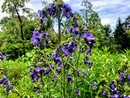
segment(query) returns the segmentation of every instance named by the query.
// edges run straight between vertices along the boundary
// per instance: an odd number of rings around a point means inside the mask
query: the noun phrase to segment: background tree
[[[83,0],[81,6],[82,6],[84,7],[80,10],[81,12],[82,18],[88,23],[86,23],[89,30],[92,30],[90,31],[94,34],[96,41],[95,47],[99,47],[97,48],[103,47],[100,45],[104,45],[102,44],[103,42],[103,38],[104,40],[105,35],[102,23],[101,24],[101,20],[97,12],[95,12],[92,8],[92,4],[87,0]]]
[[[125,26],[127,36],[128,38],[128,48],[130,48],[130,14],[125,20],[123,23],[124,28]]]
[[[25,8],[25,3],[27,3],[30,1],[28,0],[5,0],[2,5],[2,11],[8,13],[9,15],[9,17],[4,17],[1,21],[0,23],[2,23],[1,26],[2,32],[1,30],[0,41],[1,48],[0,46],[0,51],[5,51],[10,59],[14,59],[18,57],[19,56],[23,55],[30,50],[31,50],[32,46],[31,42],[30,41],[32,34],[33,30],[39,25],[39,19],[36,17],[39,16],[35,13],[31,12],[32,11],[28,8]],[[26,17],[24,13],[24,15],[20,15],[20,12],[25,13],[26,13]]]
[[[24,36],[23,27],[24,26],[23,23],[22,19],[20,15],[19,11],[26,12],[27,12],[28,14],[29,10],[28,8],[25,8],[25,3],[27,3],[31,0],[5,0],[2,5],[1,7],[3,12],[6,12],[7,13],[13,18],[17,16],[19,23],[20,31],[21,35],[21,39],[24,40]],[[22,41],[23,47],[23,54],[25,54],[25,48],[24,43],[25,45],[24,41]]]
[[[126,31],[120,18],[118,18],[115,31],[114,30],[114,35],[115,41],[118,46],[118,50],[119,49],[123,50],[128,48],[128,44],[129,40],[128,42],[128,37],[126,33]]]
[[[123,23],[124,27],[128,30],[130,30],[130,14],[125,20]]]

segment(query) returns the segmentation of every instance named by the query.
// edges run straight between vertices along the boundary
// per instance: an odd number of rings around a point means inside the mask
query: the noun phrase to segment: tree
[[[130,30],[130,14],[125,20],[123,23],[124,27],[128,30]]]
[[[86,22],[88,29],[90,29],[93,34],[94,34],[96,41],[95,47],[96,46],[97,47],[101,47],[101,46],[103,42],[103,40],[105,36],[104,29],[103,30],[103,25],[101,24],[101,20],[97,12],[95,12],[92,8],[92,4],[87,0],[83,0],[81,6],[83,6],[83,8],[79,11],[81,11],[82,17]]]
[[[85,19],[86,23],[89,23],[89,17],[90,17],[92,12],[93,12],[92,8],[92,4],[87,0],[83,0],[81,6],[85,7],[84,8],[80,10],[82,14],[84,19]]]
[[[25,8],[25,3],[27,3],[31,0],[5,0],[3,3],[1,9],[2,7],[2,11],[7,13],[10,14],[11,17],[13,18],[17,16],[19,22],[21,37],[21,39],[24,40],[24,36],[23,27],[24,26],[23,23],[22,19],[20,15],[19,11],[25,12],[29,12],[29,9],[27,8]],[[22,42],[23,46],[23,54],[25,54],[24,42],[23,44],[23,42],[25,41]]]
[[[108,25],[104,25],[104,31],[106,35],[106,37],[108,37],[112,36],[112,30],[110,24],[106,24]]]
[[[123,50],[128,48],[128,36],[127,36],[125,28],[124,29],[123,24],[120,18],[118,18],[115,31],[114,32],[114,36],[116,43],[119,47],[119,49]]]

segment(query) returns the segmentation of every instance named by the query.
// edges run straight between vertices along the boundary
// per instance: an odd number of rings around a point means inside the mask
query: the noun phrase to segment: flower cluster
[[[44,34],[39,33],[39,32],[36,27],[33,32],[33,34],[31,40],[31,41],[33,44],[34,45],[40,46],[41,39],[43,35]]]
[[[43,36],[45,38],[49,36],[49,34],[47,33],[39,33],[38,29],[36,27],[33,32],[32,38],[31,39],[31,43],[32,41],[33,45],[37,45],[37,46],[41,47],[42,39]],[[44,40],[44,44],[47,44],[47,42],[48,41]]]
[[[52,4],[52,5],[48,7],[46,11],[47,11],[47,15],[48,14],[51,16],[56,16],[56,13],[58,9],[58,6],[54,4]]]
[[[54,69],[54,65],[50,66],[47,64],[44,65],[45,68],[44,68],[41,66],[36,66],[34,69],[30,68],[31,76],[32,83],[33,82],[37,82],[37,85],[34,86],[34,90],[37,92],[41,91],[40,90],[40,84],[42,84],[43,80],[42,76],[44,76],[52,72],[52,69]],[[38,84],[38,82],[39,82],[39,83]]]
[[[86,39],[85,40],[89,45],[89,51],[88,49],[87,54],[91,54],[92,53],[92,49],[93,45],[95,42],[93,34],[92,34],[88,29],[85,34],[82,35],[82,38]]]
[[[83,73],[78,72],[77,74],[79,77],[82,76],[88,76],[88,72],[81,72]]]
[[[78,95],[80,95],[80,91],[79,90],[75,90],[75,94]]]
[[[69,44],[65,44],[62,48],[62,53],[66,56],[72,56],[72,54],[77,48],[77,43],[76,42],[72,42]]]
[[[40,21],[41,23],[46,20],[47,20],[46,12],[47,14],[47,12],[43,10],[44,11],[38,10],[38,15],[40,19]]]
[[[63,16],[65,16],[67,18],[73,17],[72,9],[71,8],[69,4],[64,4],[62,7],[63,12]]]
[[[88,65],[88,68],[91,68],[92,67],[92,63],[88,57],[86,57],[84,61],[84,63]]]
[[[70,44],[66,44],[62,47],[62,51],[63,55],[68,56],[72,56],[72,54],[77,48],[77,43],[75,42],[71,42]],[[59,54],[59,47],[56,47],[56,48],[53,54],[52,53],[52,58],[56,64],[58,64],[59,67],[62,67],[62,63],[61,58]]]
[[[73,82],[72,77],[72,75],[68,74],[66,77],[69,83],[72,83]]]
[[[95,81],[91,83],[93,90],[96,90],[97,88],[97,81],[96,83]]]
[[[2,77],[4,78],[0,79],[0,84],[2,84],[2,87],[5,88],[8,93],[12,88],[13,90],[14,85],[11,83],[9,81],[7,77]]]
[[[41,22],[44,22],[42,21],[47,20],[49,14],[49,16],[57,17],[55,16],[59,15],[57,13],[59,8],[62,12],[62,15],[67,18],[69,18],[73,17],[73,15],[71,7],[70,8],[69,4],[62,4],[62,6],[60,5],[52,4],[45,9],[41,11],[42,10],[38,10],[38,14],[40,18]],[[60,8],[60,6],[61,6],[61,7]]]
[[[31,67],[30,69],[32,82],[37,82],[41,76],[42,74],[43,76],[48,74],[51,73],[52,70],[51,69],[47,63],[46,66],[47,68],[48,66],[47,70],[45,70],[41,67],[43,66],[36,66],[34,69],[34,71]],[[52,68],[53,70],[53,67]]]
[[[4,59],[6,55],[3,51],[0,55],[0,61],[4,60]]]
[[[104,90],[101,94],[100,92],[100,96],[108,98],[110,95],[110,98],[130,98],[130,95],[125,95],[125,91],[124,86],[125,83],[130,83],[130,75],[127,75],[125,78],[125,74],[122,72],[120,72],[119,75],[119,80],[115,81],[114,80],[110,82],[109,86],[110,90],[109,89],[110,93],[109,93],[105,91]]]
[[[62,63],[61,58],[59,54],[59,47],[56,47],[56,48],[52,55],[52,58],[57,65],[61,68],[62,68]]]

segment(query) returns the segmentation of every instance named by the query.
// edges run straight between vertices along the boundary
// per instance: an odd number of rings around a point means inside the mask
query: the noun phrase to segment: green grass
[[[61,98],[61,92],[60,94],[61,89],[60,88],[61,81],[51,81],[54,74],[54,73],[44,77],[44,84],[45,82],[44,88],[41,88],[45,91],[37,93],[33,89],[33,87],[34,83],[32,83],[29,70],[32,66],[34,62],[33,63],[34,56],[35,56],[33,51],[32,51],[28,53],[27,54],[25,57],[21,58],[21,57],[14,61],[10,60],[9,61],[5,60],[0,62],[0,78],[2,78],[4,76],[8,77],[11,82],[15,85],[12,91],[10,92],[8,97],[11,98],[42,98],[44,95],[44,98]],[[103,51],[94,49],[91,57],[90,55],[89,57],[93,63],[93,65],[91,69],[88,68],[86,64],[85,66],[82,61],[85,57],[85,55],[83,54],[81,54],[81,58],[80,58],[78,67],[79,67],[80,72],[88,72],[88,76],[82,77],[78,77],[78,89],[80,89],[80,96],[77,98],[93,98],[98,94],[98,90],[93,90],[93,88],[91,85],[91,83],[95,81],[98,85],[101,81],[105,80],[107,83],[108,84],[113,80],[117,78],[118,74],[118,69],[122,66],[126,59],[127,59],[128,63],[130,63],[130,59],[129,54],[130,56],[130,51],[128,50],[125,52],[127,53],[117,54],[118,53],[112,54],[107,51],[107,49],[103,49]],[[73,84],[66,83],[66,87],[67,89],[66,91],[68,96],[73,94]],[[0,86],[0,97],[3,98],[1,97],[5,98],[6,97],[6,93],[2,90],[2,86]],[[76,63],[74,58],[73,62],[67,61],[68,62],[71,64],[71,68],[73,69]],[[66,71],[67,74],[72,73],[72,71]],[[50,52],[49,53],[50,55],[52,52],[52,50],[45,50]],[[73,96],[69,97],[67,98],[73,98],[71,97]],[[51,61],[50,61],[50,62],[54,63]],[[56,83],[56,87],[55,85]]]

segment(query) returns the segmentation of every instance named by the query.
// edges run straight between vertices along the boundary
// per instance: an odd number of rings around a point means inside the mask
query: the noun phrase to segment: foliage
[[[107,98],[109,97],[120,96],[123,98],[129,97],[129,84],[130,80],[129,63],[129,57],[130,53],[129,50],[125,50],[125,52],[121,54],[117,53],[112,54],[109,52],[110,48],[104,47],[106,43],[111,44],[110,42],[115,40],[111,34],[110,25],[102,26],[100,18],[96,12],[90,10],[92,6],[90,2],[83,1],[83,5],[86,9],[84,11],[85,18],[78,13],[73,13],[70,5],[60,1],[56,0],[48,5],[45,4],[44,8],[42,10],[38,10],[38,14],[39,18],[34,17],[36,20],[31,19],[31,13],[29,13],[30,17],[20,16],[18,9],[24,7],[26,0],[16,6],[16,1],[6,2],[10,4],[11,3],[9,10],[12,10],[13,17],[11,17],[12,20],[7,21],[7,23],[3,22],[2,27],[3,30],[0,42],[1,44],[1,50],[7,52],[7,55],[2,51],[0,55],[1,56],[0,67],[0,84],[2,84],[0,88],[0,97],[17,98],[62,98],[60,97],[69,98],[98,98],[103,97]],[[54,22],[57,22],[58,26],[58,30],[57,34],[54,30],[53,25]],[[119,21],[118,32],[125,30]],[[13,3],[15,7],[16,17],[11,7]],[[88,7],[87,3],[91,5],[89,10],[86,8]],[[92,11],[87,17],[86,13],[90,12]],[[11,60],[9,59],[17,57],[17,59]],[[40,23],[36,22],[38,18]],[[109,41],[103,41],[109,38]],[[84,21],[88,21],[87,25]],[[96,46],[94,44],[96,38]],[[15,36],[11,36],[12,33]],[[99,47],[95,49],[94,47]],[[21,1],[19,0],[18,3]]]
[[[117,22],[116,28],[114,32],[114,35],[117,46],[118,45],[120,46],[118,48],[122,50],[127,49],[129,47],[128,43],[129,45],[128,41],[129,41],[125,28],[124,28],[120,18],[119,18]]]

